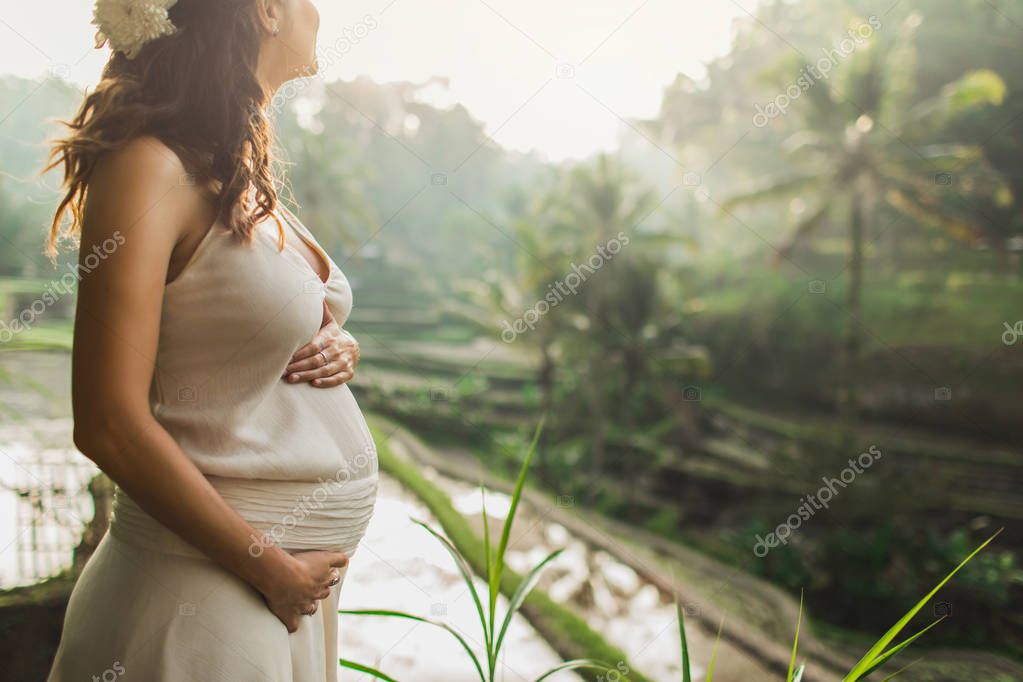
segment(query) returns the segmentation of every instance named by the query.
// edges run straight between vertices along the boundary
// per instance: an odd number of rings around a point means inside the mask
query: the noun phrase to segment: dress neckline
[[[325,286],[335,279],[335,276],[339,271],[324,250],[319,246],[308,232],[296,226],[294,220],[287,218],[285,214],[292,215],[286,208],[280,206],[254,226],[253,238],[258,239],[260,235],[271,241],[278,252],[282,251],[280,242],[269,233],[265,231],[266,225],[272,222],[277,224],[282,231],[277,237],[283,236],[284,224],[288,224],[290,228],[327,266],[327,280],[323,279],[302,253],[291,244],[285,236],[283,240],[283,250],[288,252],[296,259],[301,261],[302,267],[314,276],[318,282]],[[213,241],[231,236],[231,231],[226,228],[218,218],[214,220],[184,265],[173,279],[165,284],[165,289],[172,289],[198,266],[199,262],[203,260]]]
[[[333,263],[322,248],[303,230],[299,229],[296,224],[291,218],[293,214],[283,206],[279,206],[279,209],[275,209],[272,214],[278,222],[282,219],[289,227],[291,232],[307,246],[326,267],[326,279],[317,271],[301,252],[290,243],[287,236],[283,236],[283,246],[300,260],[313,275],[324,285],[329,283],[333,275]]]

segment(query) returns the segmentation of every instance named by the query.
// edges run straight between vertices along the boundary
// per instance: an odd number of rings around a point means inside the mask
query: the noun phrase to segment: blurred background
[[[421,468],[476,527],[479,482],[498,492],[518,469],[540,415],[548,416],[528,485],[534,496],[513,540],[511,564],[526,568],[544,548],[567,546],[540,588],[625,654],[648,679],[679,679],[675,592],[690,616],[696,672],[702,676],[721,617],[724,625],[716,680],[774,679],[792,641],[801,590],[807,607],[802,641],[810,680],[831,680],[987,536],[1006,530],[921,611],[920,623],[946,617],[901,663],[916,660],[905,680],[1023,680],[1023,440],[1023,210],[1023,6],[1012,0],[878,0],[696,1],[355,0],[321,4],[320,75],[282,87],[271,107],[279,135],[283,195],[347,274],[356,300],[348,328],[362,343],[362,360],[352,388],[385,445]],[[40,679],[53,652],[67,590],[104,528],[110,487],[72,446],[68,380],[75,283],[70,251],[53,264],[41,253],[61,177],[39,174],[51,139],[97,79],[107,52],[93,49],[89,2],[27,3],[0,0],[0,588],[0,628],[24,679]],[[342,601],[349,608],[397,608],[460,619],[455,570],[407,520],[428,515],[416,491],[390,480]],[[342,652],[407,680],[473,679],[458,653],[416,627],[344,620]],[[533,615],[506,654],[505,680],[528,679],[535,663],[557,661],[562,650]]]

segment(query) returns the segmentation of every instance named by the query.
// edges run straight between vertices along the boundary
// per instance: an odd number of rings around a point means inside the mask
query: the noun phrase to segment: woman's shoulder
[[[97,163],[97,173],[104,171],[133,177],[135,182],[164,184],[170,181],[183,185],[187,184],[188,175],[185,165],[179,155],[163,141],[153,135],[141,135],[133,138],[104,154]]]
[[[122,221],[133,223],[144,218],[159,222],[172,233],[181,232],[194,223],[196,216],[206,212],[206,202],[199,188],[194,185],[180,156],[168,145],[156,137],[145,135],[136,137],[101,156],[89,181],[88,204],[96,208],[106,207],[102,212],[107,215],[115,214]]]

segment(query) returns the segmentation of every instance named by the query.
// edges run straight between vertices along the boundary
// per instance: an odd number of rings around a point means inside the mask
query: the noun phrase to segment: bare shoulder
[[[119,148],[104,155],[97,164],[95,179],[100,180],[106,175],[111,175],[122,181],[130,181],[134,187],[142,187],[152,185],[165,190],[174,185],[188,186],[188,176],[184,165],[176,153],[162,141],[155,137],[146,135],[134,138]]]
[[[121,147],[102,156],[99,160],[89,182],[83,238],[100,237],[111,230],[130,231],[149,240],[176,242],[190,224],[201,201],[198,190],[189,182],[186,168],[176,153],[156,137],[140,135]]]

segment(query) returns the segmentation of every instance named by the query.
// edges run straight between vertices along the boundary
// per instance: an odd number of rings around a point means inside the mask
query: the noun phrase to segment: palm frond
[[[802,175],[771,181],[761,186],[727,198],[721,204],[722,210],[729,211],[740,206],[765,201],[774,201],[788,197],[821,181],[821,175],[813,174]]]
[[[778,250],[775,257],[775,265],[789,258],[792,252],[799,244],[818,230],[826,223],[829,216],[834,195],[828,195],[821,202],[817,209],[810,215],[799,223],[786,238]]]

